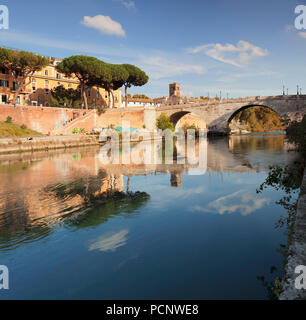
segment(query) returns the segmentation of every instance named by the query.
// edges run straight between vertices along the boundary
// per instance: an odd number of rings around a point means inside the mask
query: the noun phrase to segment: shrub
[[[157,128],[162,130],[169,129],[172,131],[174,131],[173,123],[170,121],[170,117],[165,114],[166,113],[161,113],[161,114],[157,120]]]
[[[306,115],[305,115],[302,120],[303,121],[299,122],[295,121],[290,124],[286,130],[286,135],[289,142],[294,143],[297,147],[299,152],[301,152],[305,160],[306,158]]]
[[[102,107],[99,106],[97,109],[97,112],[99,116],[105,113],[106,111],[106,109]]]
[[[5,122],[8,123],[12,123],[12,117],[8,116]]]
[[[21,124],[21,129],[24,130],[28,129],[27,128],[27,126],[23,124],[22,126]]]

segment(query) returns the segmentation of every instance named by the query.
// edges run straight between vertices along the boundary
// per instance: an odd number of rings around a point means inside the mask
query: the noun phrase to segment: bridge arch
[[[250,105],[246,105],[242,107],[241,107],[234,111],[228,119],[226,125],[227,129],[231,131],[232,129],[231,125],[230,127],[232,121],[235,117],[237,115],[242,111],[248,109],[255,107],[259,107],[271,110],[272,111],[277,115],[281,118],[279,119],[284,119],[282,115],[280,114],[279,113],[274,107],[266,105],[260,104],[248,104]],[[237,130],[237,126],[235,129]]]
[[[251,104],[239,108],[232,113],[228,120],[227,121],[229,125],[230,123],[237,114],[244,110],[254,107],[261,107],[266,108],[271,110],[280,116],[281,119],[282,117],[276,109],[275,111],[275,108],[271,106],[258,104]]]
[[[196,118],[198,118],[202,120],[205,124],[206,127],[206,122],[203,116],[202,116],[190,111],[188,111],[182,110],[184,111],[179,111],[174,113],[171,115],[170,116],[170,120],[173,124],[174,128],[176,128],[180,120],[184,118],[183,117],[187,115],[187,114]]]

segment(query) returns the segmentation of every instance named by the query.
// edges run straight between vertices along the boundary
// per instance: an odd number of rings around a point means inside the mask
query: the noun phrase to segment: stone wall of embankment
[[[42,150],[48,150],[55,149],[76,147],[83,146],[98,145],[97,137],[93,136],[79,135],[75,135],[73,136],[52,136],[38,137],[34,137],[29,140],[29,138],[8,138],[0,139],[0,154],[14,153],[19,152],[28,152]]]
[[[283,291],[280,296],[280,300],[295,300],[306,299],[306,290],[296,288],[295,285],[296,278],[300,275],[295,273],[295,268],[301,265],[306,266],[306,168],[305,168],[303,180],[300,191],[297,208],[296,217],[292,233],[292,236],[289,248],[283,283]],[[304,273],[304,281],[306,276]]]
[[[20,125],[25,125],[29,128],[44,134],[58,135],[60,134],[67,135],[71,135],[74,128],[83,128],[89,132],[95,127],[122,126],[123,121],[129,122],[131,128],[141,128],[145,127],[151,129],[155,128],[155,109],[133,108],[107,109],[104,113],[100,114],[95,110],[73,109],[64,108],[17,106],[15,107],[11,105],[1,105],[0,122],[6,121],[7,117],[11,117],[13,122]]]
[[[144,112],[144,108],[129,108],[125,109],[109,109],[97,117],[96,124],[97,127],[104,127],[115,126],[113,127],[122,126],[122,121],[129,122],[130,128],[141,128],[145,125]]]
[[[7,117],[11,117],[13,122],[20,125],[26,125],[29,129],[35,130],[44,134],[52,133],[55,129],[62,127],[65,123],[83,115],[85,111],[80,109],[57,108],[45,107],[26,106],[22,106],[0,105],[0,121],[2,122],[7,120]]]

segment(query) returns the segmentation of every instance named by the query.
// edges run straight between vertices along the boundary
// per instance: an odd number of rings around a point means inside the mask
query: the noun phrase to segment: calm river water
[[[208,167],[205,175],[190,175],[186,167],[175,165],[146,166],[142,165],[105,165],[101,163],[99,147],[0,156],[0,264],[9,267],[9,290],[0,290],[0,299],[266,299],[267,291],[256,277],[265,276],[269,281],[280,275],[283,258],[276,249],[287,240],[283,229],[278,229],[274,226],[285,210],[274,203],[283,195],[270,188],[258,195],[256,191],[267,175],[269,165],[288,163],[295,155],[287,151],[283,135],[261,135],[210,139],[208,145]],[[275,274],[270,274],[271,266],[278,268]]]

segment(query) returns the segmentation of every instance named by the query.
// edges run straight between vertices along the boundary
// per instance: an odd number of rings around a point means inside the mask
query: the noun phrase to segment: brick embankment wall
[[[11,117],[13,122],[20,125],[26,125],[29,129],[35,130],[44,134],[52,133],[55,129],[62,127],[65,122],[73,119],[77,117],[81,117],[85,111],[80,109],[53,108],[49,107],[42,107],[20,106],[15,107],[8,105],[0,105],[0,122],[6,121],[7,117]]]
[[[61,136],[33,137],[31,141],[29,138],[8,138],[0,139],[0,154],[34,151],[43,150],[48,150],[55,149],[77,147],[82,146],[99,145],[97,138],[94,136],[78,135],[73,136]]]
[[[76,128],[80,128],[85,129],[86,132],[91,133],[93,128],[96,126],[96,111],[94,110],[90,110],[83,114],[79,117],[54,130],[50,133],[53,135],[69,135],[73,134],[73,130]]]
[[[126,109],[112,109],[108,110],[104,113],[99,116],[97,114],[96,127],[108,127],[112,125],[116,127],[117,126],[122,126],[122,122],[125,121],[129,121],[131,129],[132,128],[143,128],[144,124],[144,109],[142,108],[130,108]]]
[[[20,125],[25,125],[29,128],[44,134],[59,135],[59,134],[68,135],[72,134],[72,130],[75,128],[83,128],[89,132],[95,127],[122,126],[123,121],[129,122],[130,127],[142,129],[146,123],[146,127],[150,128],[150,124],[155,128],[155,114],[149,115],[148,112],[146,118],[145,115],[144,108],[131,108],[109,109],[100,115],[94,110],[74,109],[43,107],[18,106],[16,107],[9,105],[0,105],[0,122],[6,121],[7,117],[11,117],[13,122]]]
[[[295,280],[300,275],[295,273],[295,268],[300,265],[306,266],[306,170],[305,168],[304,175],[297,206],[296,220],[294,224],[292,237],[291,242],[288,253],[287,264],[285,268],[285,273],[283,283],[283,291],[280,296],[280,300],[306,300],[306,290],[299,290],[295,288]],[[305,273],[304,278],[305,280]]]

